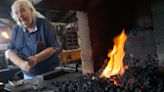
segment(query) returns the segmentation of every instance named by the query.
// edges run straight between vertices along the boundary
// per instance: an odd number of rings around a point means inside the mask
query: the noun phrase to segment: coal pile
[[[120,84],[119,86],[114,84],[115,83],[108,78],[100,78],[99,75],[93,74],[81,76],[82,77],[78,80],[66,81],[56,81],[52,82],[52,87],[50,88],[45,88],[38,90],[41,91],[45,91],[45,89],[54,90],[51,92],[164,92],[164,82],[163,78],[158,75],[158,71],[159,72],[157,67],[149,66],[148,66],[144,68],[135,67],[133,68],[129,68],[119,80],[116,80],[120,82]]]
[[[145,58],[136,59],[126,56],[125,59],[125,63],[127,64],[129,68],[127,69],[121,78],[117,80],[120,84],[119,86],[114,84],[115,83],[108,78],[101,78],[100,79],[99,74],[93,74],[81,76],[82,77],[78,79],[80,80],[69,81],[63,82],[54,82],[54,85],[56,89],[53,90],[56,92],[164,92],[164,81],[162,73],[160,72],[156,57],[155,53],[154,55],[148,55],[143,57]],[[128,59],[128,62],[131,58],[131,62],[129,63],[126,62]],[[115,77],[117,77],[116,75]]]
[[[98,76],[98,75],[86,75],[82,76],[80,80],[69,81],[63,82],[54,82],[54,86],[55,86],[54,92],[103,92],[107,91],[106,92],[110,90],[113,91],[113,90],[117,90],[120,88],[116,88],[113,83],[113,82],[104,79],[100,79]],[[93,76],[96,78],[94,79],[93,80]]]
[[[137,59],[138,58],[129,57],[131,56],[126,55],[124,59],[125,62],[124,63],[128,65],[129,68],[127,69],[123,75],[121,80],[122,86],[124,89],[125,90],[133,92],[164,92],[164,81],[163,76],[164,78],[163,71],[164,68],[162,68],[162,72],[159,65],[158,67],[158,60],[156,54],[152,54],[150,55],[144,56]]]
[[[84,75],[79,78],[79,80],[63,81],[55,81],[51,83],[52,85],[48,87],[45,87],[41,89],[34,90],[30,90],[30,92],[35,92],[33,91],[40,92],[46,92],[44,91],[49,92],[49,91],[52,92],[121,92],[124,90],[121,87],[117,86],[111,81],[107,78],[100,78],[99,75],[95,74],[87,74],[89,75]]]

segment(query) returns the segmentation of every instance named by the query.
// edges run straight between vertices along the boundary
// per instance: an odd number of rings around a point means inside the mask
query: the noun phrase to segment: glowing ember
[[[106,66],[101,75],[101,77],[105,77],[109,78],[111,76],[117,75],[121,75],[125,72],[124,71],[123,59],[125,55],[124,46],[125,42],[127,38],[126,34],[125,34],[124,30],[123,30],[120,35],[116,36],[114,39],[114,46],[112,50],[110,52],[109,50],[108,56],[110,59],[108,62],[107,66]]]
[[[5,39],[9,39],[9,36],[7,32],[2,32],[1,34]]]

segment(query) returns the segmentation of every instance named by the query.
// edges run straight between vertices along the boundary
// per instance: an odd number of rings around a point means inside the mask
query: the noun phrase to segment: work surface
[[[15,92],[39,92],[37,91],[42,92],[55,92],[51,89],[54,89],[54,85],[53,87],[54,82],[58,81],[62,81],[77,80],[81,78],[79,77],[83,74],[80,72],[71,71],[57,70],[59,71],[54,71],[41,75],[38,76],[31,79],[22,80],[18,80],[20,81],[5,84],[5,88],[4,89],[8,91]]]

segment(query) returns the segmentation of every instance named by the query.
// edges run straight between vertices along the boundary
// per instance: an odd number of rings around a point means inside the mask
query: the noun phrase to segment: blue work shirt
[[[29,33],[25,28],[19,25],[15,25],[12,31],[11,38],[11,40],[9,44],[9,48],[10,50],[14,50],[22,59],[27,60],[29,56],[33,56],[38,53],[47,48],[48,47],[54,47],[56,49],[60,49],[60,48],[56,35],[55,31],[53,27],[47,20],[39,18],[36,18],[34,31]],[[40,62],[33,68],[31,72],[27,72],[23,71],[24,74],[28,76],[33,77],[37,75],[42,74],[54,69],[54,67],[58,66],[60,61],[59,60],[59,51],[57,50],[52,56],[45,60]]]

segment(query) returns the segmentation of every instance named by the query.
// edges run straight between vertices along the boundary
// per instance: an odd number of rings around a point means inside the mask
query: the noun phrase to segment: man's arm
[[[39,53],[33,56],[30,56],[28,59],[30,63],[31,61],[32,66],[34,66],[38,63],[48,58],[54,54],[58,49],[56,49],[53,47],[49,47],[45,49]]]
[[[8,50],[7,53],[8,57],[10,60],[11,61],[17,66],[21,69],[27,72],[31,71],[32,69],[30,65],[29,66],[28,61],[26,61],[20,58],[14,51],[10,50]]]

